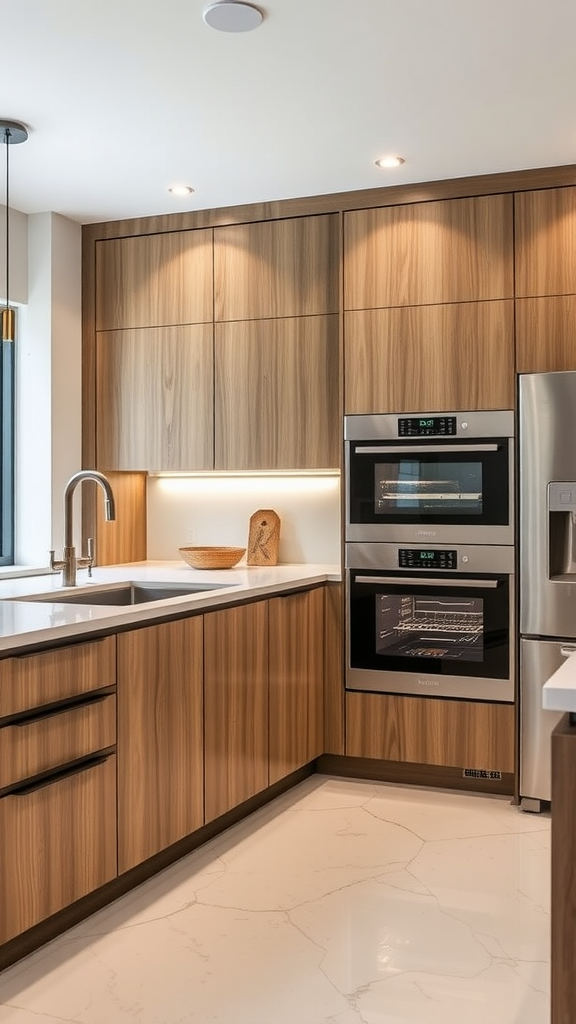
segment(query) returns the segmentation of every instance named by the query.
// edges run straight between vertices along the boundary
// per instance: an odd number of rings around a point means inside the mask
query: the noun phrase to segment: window
[[[14,342],[2,342],[2,359],[0,367],[1,376],[0,385],[0,416],[2,432],[2,442],[0,450],[0,565],[11,565],[14,560],[14,346]]]

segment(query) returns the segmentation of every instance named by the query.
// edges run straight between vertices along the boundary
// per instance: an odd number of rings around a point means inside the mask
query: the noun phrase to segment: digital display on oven
[[[400,568],[423,569],[442,569],[449,570],[457,568],[457,549],[438,549],[434,550],[426,549],[398,548],[398,564]]]
[[[443,416],[439,417],[406,417],[398,419],[398,437],[451,436],[456,435],[457,431],[456,424],[456,417],[450,417]]]

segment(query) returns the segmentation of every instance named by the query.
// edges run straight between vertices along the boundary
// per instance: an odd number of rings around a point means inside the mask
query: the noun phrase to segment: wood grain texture
[[[526,192],[515,195],[515,232],[516,296],[521,297],[576,293],[576,186],[569,187]]]
[[[513,704],[489,704],[394,695],[347,692],[346,697],[346,753],[351,756],[485,770],[514,771],[515,739]]]
[[[344,304],[346,309],[356,309],[508,298],[513,296],[513,231],[512,198],[506,194],[356,211],[346,215],[344,222]]]
[[[197,616],[134,630],[118,636],[118,866],[121,874],[186,836],[203,824],[203,737],[202,733],[203,699],[202,695],[203,639],[202,616]]]
[[[98,464],[113,470],[203,470],[213,468],[213,349],[211,324],[99,333],[97,337],[97,438]]]
[[[4,942],[43,920],[114,878],[116,874],[116,790],[115,758],[113,754],[105,762],[66,776],[27,794],[5,796],[0,801],[0,942]]]
[[[343,609],[344,589],[341,584],[329,584],[324,588],[325,602],[325,651],[324,686],[324,753],[342,755],[345,749],[345,737],[344,726],[345,722],[344,699],[344,650]]]
[[[552,775],[551,790],[552,798],[551,835],[551,1024],[574,1024],[574,979],[576,975],[576,818],[574,814],[574,797],[576,782],[576,729],[569,724],[569,716],[565,714],[553,731],[551,741]]]
[[[408,412],[422,410],[511,409],[515,403],[514,347],[514,313],[512,300],[348,312],[345,316],[345,409],[347,413]]]
[[[18,656],[5,658],[0,661],[0,718],[114,685],[116,681],[116,638],[112,636],[96,641],[72,645],[34,654],[22,654]]]
[[[213,246],[211,230],[175,231],[154,235],[104,240],[97,243],[95,256],[96,266],[95,326],[97,331],[107,331],[116,329],[204,323],[212,320],[213,270]]]
[[[341,433],[339,415],[339,374],[338,315],[258,321],[243,321],[215,326],[215,468],[221,470],[239,470],[333,468],[340,465]]]
[[[218,228],[214,232],[214,256],[215,276],[214,321],[241,320],[255,318],[287,317],[338,312],[338,273],[339,265],[338,218],[334,215],[303,217]]]
[[[113,693],[98,698],[94,701],[39,717],[27,719],[18,724],[7,725],[0,729],[0,788],[11,786],[23,780],[116,744],[116,699]]]
[[[323,722],[324,616],[324,591],[319,588],[304,593],[290,594],[269,600],[269,783],[273,784],[324,753]]]
[[[516,300],[516,369],[518,373],[571,370],[576,369],[576,295],[553,296],[523,298]]]
[[[92,485],[95,491],[88,498],[84,495],[83,508],[86,512],[86,519],[83,524],[84,537],[92,536],[95,540],[95,565],[112,565],[145,560],[147,556],[147,475],[142,472],[114,472],[105,468],[104,471],[112,487],[115,500],[116,520],[109,522],[105,520],[101,489],[96,485]],[[85,487],[91,486],[88,481]]]
[[[268,602],[259,602],[204,614],[205,750],[205,816],[208,823],[268,786]]]

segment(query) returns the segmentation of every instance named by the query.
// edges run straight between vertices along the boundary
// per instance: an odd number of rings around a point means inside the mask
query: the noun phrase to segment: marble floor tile
[[[9,1024],[325,1024],[549,1024],[549,948],[550,816],[524,814],[503,798],[315,776],[0,975],[0,1022]]]

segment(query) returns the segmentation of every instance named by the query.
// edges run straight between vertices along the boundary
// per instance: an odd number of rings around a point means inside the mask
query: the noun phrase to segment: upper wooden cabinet
[[[576,293],[576,186],[523,192],[515,194],[516,284],[516,296],[540,296]]]
[[[514,354],[514,304],[512,300],[490,302],[456,303],[445,305],[346,312],[345,317],[345,408],[347,413],[399,412],[513,408],[515,399]]]
[[[338,316],[333,315],[215,324],[215,468],[221,470],[305,469],[338,467],[340,459]]]
[[[214,256],[215,278],[214,320],[221,321],[294,316],[338,312],[339,244],[337,215],[322,215],[220,227],[214,230]]]
[[[516,303],[516,368],[518,373],[572,370],[576,369],[576,294],[519,298]]]
[[[207,229],[170,232],[159,234],[96,241],[96,331],[130,328],[211,322],[213,318],[213,256],[212,231]]]
[[[213,346],[211,325],[198,325],[102,332],[97,335],[96,361],[97,383],[97,463],[104,470],[205,470],[213,467]]]
[[[344,217],[344,304],[346,309],[362,309],[513,297],[513,219],[511,194],[409,204],[349,212]]]

